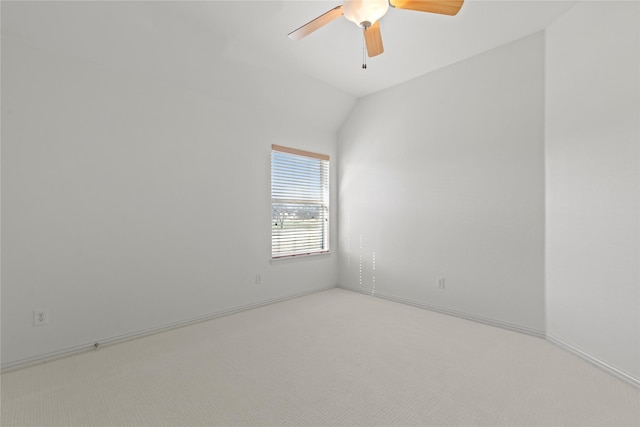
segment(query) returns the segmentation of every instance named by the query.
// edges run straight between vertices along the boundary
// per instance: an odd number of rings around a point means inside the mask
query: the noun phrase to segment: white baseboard
[[[4,373],[55,360],[81,353],[95,350],[107,346],[186,326],[210,320],[232,314],[268,305],[335,288],[337,286],[328,286],[304,292],[289,294],[275,298],[264,300],[259,302],[217,311],[207,314],[142,330],[103,339],[98,339],[94,341],[67,348],[14,361],[4,364],[0,368],[0,373]]]
[[[339,285],[340,288],[397,302],[469,320],[518,332],[542,338],[575,355],[603,370],[640,389],[640,379],[618,369],[613,366],[566,342],[543,331],[485,317],[462,312],[390,295],[378,292],[371,292],[370,290]]]
[[[512,323],[477,315],[425,303],[404,298],[382,293],[377,291],[373,292],[363,289],[354,288],[346,286],[340,285],[338,287],[344,289],[378,297],[389,300],[444,314],[453,316],[492,326],[498,327],[541,338],[545,338],[545,331],[532,328]]]
[[[636,387],[636,388],[640,388],[640,379],[620,370],[613,366],[568,343],[559,338],[558,338],[546,333],[546,339],[550,342],[563,349],[579,357],[597,367],[606,371],[611,374]]]
[[[214,319],[220,317],[260,307],[335,288],[335,286],[330,286],[299,293],[290,294],[254,303],[218,311],[204,315],[147,329],[79,345],[56,351],[3,364],[0,369],[0,373],[16,370],[70,356],[79,353],[95,350],[97,342],[99,348],[154,334]],[[636,387],[640,389],[640,379],[618,369],[613,366],[566,342],[543,331],[485,317],[398,297],[392,295],[339,285],[339,288],[385,299],[477,322],[542,338],[602,369]]]

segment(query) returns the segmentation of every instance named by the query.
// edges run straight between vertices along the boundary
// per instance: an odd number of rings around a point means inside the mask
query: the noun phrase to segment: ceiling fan
[[[455,16],[462,6],[464,0],[345,0],[343,5],[339,5],[288,34],[288,37],[294,40],[298,40],[306,36],[343,15],[348,19],[363,29],[368,57],[372,57],[382,54],[384,51],[378,19],[385,15],[389,7],[403,9]]]

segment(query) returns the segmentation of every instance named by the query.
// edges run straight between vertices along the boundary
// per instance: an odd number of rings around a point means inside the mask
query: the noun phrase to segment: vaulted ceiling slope
[[[268,52],[218,31],[213,31],[214,23],[203,25],[200,21],[201,7],[216,6],[208,3],[162,1],[136,2],[114,1],[103,2],[51,1],[1,1],[0,6],[3,53],[2,60],[23,60],[7,54],[7,43],[19,43],[26,47],[54,53],[71,64],[78,61],[89,61],[96,66],[143,81],[155,81],[217,98],[233,109],[247,112],[247,127],[252,125],[250,118],[260,116],[261,120],[268,120],[274,125],[299,126],[331,132],[337,131],[355,104],[356,97],[314,77],[275,61]],[[237,19],[234,12],[229,10],[232,19]]]
[[[299,122],[334,131],[339,128],[358,98],[398,84],[543,29],[576,2],[556,0],[502,1],[466,0],[462,10],[454,17],[391,8],[380,21],[385,51],[383,55],[368,59],[368,69],[362,70],[362,31],[346,19],[338,19],[300,41],[289,40],[287,33],[339,4],[340,0],[306,1],[235,1],[67,2],[48,1],[44,2],[2,2],[2,34],[42,48],[89,60],[148,78],[155,78],[213,94],[229,101],[267,111],[286,120]]]
[[[542,30],[577,2],[575,1],[553,0],[466,0],[457,16],[450,16],[396,9],[390,9],[380,22],[385,53],[369,60],[367,71],[361,68],[363,43],[361,30],[348,20],[340,18],[299,41],[289,40],[286,34],[343,2],[342,0],[302,1],[218,1],[197,3],[187,12],[203,26],[255,47],[267,54],[269,61],[287,69],[296,69],[357,97],[370,94]]]

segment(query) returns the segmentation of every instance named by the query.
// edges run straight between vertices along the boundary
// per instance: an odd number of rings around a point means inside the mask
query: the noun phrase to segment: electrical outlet
[[[34,312],[33,322],[33,326],[37,326],[44,325],[49,323],[49,310],[48,308],[46,309],[35,309]]]
[[[440,289],[444,289],[445,287],[445,278],[441,277],[439,278],[437,278],[437,287]]]
[[[256,274],[255,281],[256,284],[262,284],[262,278],[261,274]]]

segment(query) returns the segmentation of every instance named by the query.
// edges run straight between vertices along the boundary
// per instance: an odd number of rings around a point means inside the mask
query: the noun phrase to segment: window
[[[329,252],[329,156],[273,145],[271,157],[272,244],[272,259],[323,253]]]

